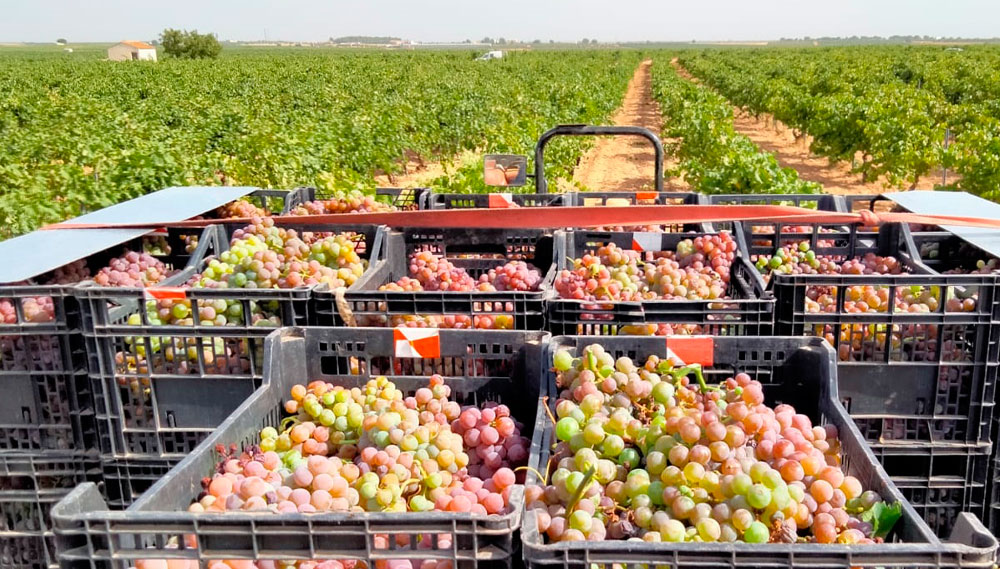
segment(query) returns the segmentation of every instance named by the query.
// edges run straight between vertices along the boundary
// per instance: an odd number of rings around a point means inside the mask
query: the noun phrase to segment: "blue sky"
[[[482,2],[445,0],[427,1],[385,0],[295,0],[277,1],[249,0],[0,0],[0,42],[27,41],[51,41],[62,36],[73,42],[154,39],[165,26],[216,32],[221,39],[252,40],[264,38],[313,41],[344,35],[391,35],[410,39],[454,41],[492,37],[573,41],[586,37],[609,41],[638,40],[759,40],[801,36],[912,35],[987,37],[1000,35],[1000,1],[994,0],[700,0],[681,2],[646,0],[497,0]]]

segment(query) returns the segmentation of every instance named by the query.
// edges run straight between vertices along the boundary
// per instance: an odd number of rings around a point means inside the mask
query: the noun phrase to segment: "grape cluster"
[[[262,218],[272,215],[265,209],[257,206],[245,199],[239,199],[219,207],[209,216],[195,216],[190,220],[219,219]],[[194,234],[190,235],[185,235],[181,238],[185,244],[185,249],[187,253],[192,253],[196,248],[199,242],[199,235]]]
[[[276,227],[272,218],[259,218],[251,225],[235,231],[229,249],[207,262],[201,273],[193,276],[186,284],[192,288],[221,289],[233,288],[248,289],[291,288],[325,283],[333,288],[351,286],[363,273],[367,264],[360,256],[357,235],[349,233],[323,237],[307,232],[300,235],[294,230]],[[153,325],[168,324],[193,325],[195,313],[190,299],[147,301],[149,323]],[[201,325],[238,325],[244,323],[243,305],[238,301],[212,300],[200,300],[197,313]],[[281,325],[274,305],[253,302],[251,306],[251,325]],[[141,323],[141,315],[133,314],[129,322],[134,325]]]
[[[842,470],[838,431],[833,425],[817,426],[789,405],[765,406],[762,385],[743,372],[716,386],[706,386],[699,366],[679,367],[653,356],[639,367],[626,357],[616,359],[597,344],[584,348],[579,359],[562,349],[553,357],[560,397],[555,407],[554,444],[548,481],[525,488],[528,515],[534,515],[538,530],[551,541],[610,540],[635,539],[650,542],[798,542],[864,544],[880,541],[870,520],[881,498]]]
[[[816,325],[814,332],[838,347],[839,357],[842,361],[873,361],[883,356],[887,346],[908,361],[930,361],[937,357],[938,326],[933,324],[860,324]],[[839,291],[837,286],[809,285],[805,289],[804,310],[810,313],[833,313],[837,311],[838,295],[843,294],[843,309],[845,313],[888,313],[890,306],[895,313],[930,313],[940,311],[942,287],[914,285],[897,287],[894,294],[888,285],[851,285]],[[768,280],[773,274],[802,275],[828,274],[833,275],[899,275],[909,273],[909,268],[893,256],[879,256],[869,252],[862,256],[850,259],[836,256],[818,255],[804,242],[782,246],[773,256],[763,255],[751,257],[756,267]],[[966,290],[950,286],[945,312],[970,312],[977,310],[978,294],[974,288]],[[942,347],[951,352],[945,361],[963,361],[969,358],[950,345]]]
[[[97,284],[103,286],[128,287],[141,287],[157,283],[169,276],[171,270],[164,263],[150,254],[127,251],[122,255],[113,259],[104,267],[100,269],[94,279]],[[50,296],[20,297],[24,321],[28,323],[44,323],[53,321],[55,317],[54,300]],[[87,280],[92,275],[85,259],[79,259],[52,271],[44,281],[44,285],[71,285]],[[0,324],[17,324],[15,299],[7,298],[0,298]],[[30,281],[19,285],[32,285]],[[144,238],[144,248],[147,241]]]
[[[271,215],[268,211],[244,199],[238,199],[219,207],[215,211],[215,217],[219,219],[244,218],[265,217]]]
[[[324,236],[276,227],[272,218],[255,218],[253,224],[235,231],[229,249],[206,263],[201,273],[194,275],[185,285],[191,289],[248,289],[291,288],[325,283],[334,288],[353,284],[364,271],[367,263],[359,256],[364,244],[352,233]],[[139,395],[149,382],[141,375],[153,370],[181,374],[196,372],[203,367],[218,373],[241,373],[249,369],[247,344],[240,338],[209,338],[173,336],[125,337],[126,350],[117,354],[119,383],[132,386]],[[169,325],[180,326],[237,326],[276,327],[281,325],[281,306],[278,300],[244,301],[226,298],[203,298],[196,301],[185,299],[148,299],[145,304],[145,324],[153,326]],[[144,325],[143,313],[130,314],[127,323],[133,326]]]
[[[143,253],[156,257],[161,257],[170,255],[172,249],[165,235],[148,235],[143,238],[142,243],[142,247]]]
[[[94,277],[94,282],[100,286],[123,287],[144,287],[154,285],[164,280],[170,275],[171,271],[163,262],[149,253],[129,251],[122,256],[111,261],[108,266],[101,269]]]
[[[377,201],[374,196],[365,195],[359,191],[353,191],[329,199],[312,201],[297,206],[291,210],[290,215],[298,216],[330,214],[355,213],[371,213],[397,211],[397,207]]]
[[[46,284],[55,285],[75,284],[83,281],[90,277],[90,271],[85,260],[81,259],[69,263],[62,267],[56,269],[52,272],[51,276],[46,282]]]
[[[510,494],[518,479],[512,468],[526,461],[528,442],[506,406],[494,403],[464,408],[451,398],[451,390],[437,374],[408,397],[385,377],[376,378],[359,388],[347,388],[320,381],[294,386],[284,408],[289,416],[279,427],[267,426],[260,433],[260,443],[238,454],[233,449],[217,448],[223,456],[214,474],[203,481],[203,493],[188,507],[190,512],[263,511],[279,514],[290,513],[341,512],[345,513],[446,511],[486,516],[511,512]],[[376,549],[388,549],[393,538],[397,547],[450,549],[453,538],[451,534],[424,534],[412,545],[408,536],[375,535]],[[448,561],[403,559],[388,566],[398,569],[452,569]],[[348,561],[301,561],[280,567],[308,568],[347,567]],[[155,569],[155,559],[137,562],[137,569]],[[250,562],[245,567],[279,567],[267,561]],[[215,561],[218,567],[238,568],[233,561]],[[194,536],[184,537],[189,544],[194,544]]]
[[[811,233],[828,234],[837,233],[842,231],[831,227],[803,225],[781,225],[781,234],[813,234]],[[775,242],[771,239],[763,239],[760,237],[767,236],[774,237],[776,228],[772,225],[752,225],[751,232],[755,236],[751,238],[753,246],[768,246],[773,247]],[[835,246],[835,241],[831,239],[817,239],[817,246],[822,247],[831,247]],[[790,240],[789,238],[782,238],[781,242],[794,246],[803,241]],[[804,240],[808,245],[808,240]]]
[[[555,287],[561,298],[595,301],[676,300],[702,300],[726,298],[732,263],[736,256],[737,246],[730,233],[722,232],[714,235],[704,235],[681,241],[674,250],[647,254],[645,260],[640,252],[623,249],[612,243],[598,248],[595,252],[574,260],[572,269],[564,269],[556,276]]]
[[[524,261],[514,260],[488,270],[476,278],[441,255],[432,251],[419,251],[411,254],[408,267],[409,275],[381,286],[379,291],[402,292],[441,291],[460,292],[503,292],[507,291],[530,292],[537,291],[541,286],[543,277],[539,270]],[[512,329],[514,325],[513,303],[493,301],[478,303],[484,313],[473,315],[392,315],[387,318],[379,316],[365,316],[361,324],[368,326],[383,326],[387,323],[392,326],[467,329]],[[387,311],[386,303],[378,303],[378,310]]]

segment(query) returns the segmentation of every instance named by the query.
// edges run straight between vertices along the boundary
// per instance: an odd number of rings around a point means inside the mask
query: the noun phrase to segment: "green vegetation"
[[[374,187],[373,173],[400,171],[402,156],[416,155],[428,160],[452,158],[464,151],[529,153],[541,132],[558,123],[602,123],[620,103],[627,84],[642,56],[637,52],[590,51],[580,52],[513,53],[488,65],[473,61],[469,51],[384,52],[301,49],[227,49],[219,59],[166,59],[154,65],[123,65],[60,52],[12,48],[0,51],[0,193],[0,237],[6,237],[172,185],[246,185],[277,188],[311,185],[325,191]],[[455,164],[435,186],[455,191],[484,191],[480,164]],[[560,138],[546,155],[552,178],[568,174],[586,140]]]
[[[945,166],[957,172],[959,178],[954,187],[994,199],[1000,197],[1000,71],[1000,48],[985,46],[966,46],[961,50],[933,47],[869,46],[821,49],[782,49],[708,50],[687,53],[680,58],[683,66],[741,107],[758,114],[766,112],[813,138],[811,150],[837,160],[854,160],[856,155],[862,156],[856,170],[869,180],[884,175],[892,185],[915,184],[922,178]],[[953,138],[945,149],[946,132]]]
[[[184,31],[168,28],[163,31],[160,38],[164,53],[171,57],[192,59],[213,58],[218,57],[222,50],[222,46],[213,34],[200,34],[196,30]]]
[[[822,190],[818,184],[801,180],[793,169],[781,167],[773,155],[762,151],[748,138],[737,133],[733,127],[732,106],[726,99],[711,90],[695,84],[679,76],[670,64],[670,56],[663,56],[656,59],[652,69],[653,95],[660,105],[664,118],[663,136],[679,140],[669,149],[680,161],[675,175],[682,175],[696,191],[707,193],[814,193]]]

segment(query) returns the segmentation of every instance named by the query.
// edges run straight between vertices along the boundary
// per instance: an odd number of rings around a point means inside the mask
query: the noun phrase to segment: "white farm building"
[[[115,45],[108,49],[108,59],[112,61],[146,60],[157,61],[157,53],[155,47],[144,42],[136,41],[124,41]]]

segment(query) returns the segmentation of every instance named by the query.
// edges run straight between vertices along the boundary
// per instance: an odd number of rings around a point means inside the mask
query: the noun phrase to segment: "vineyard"
[[[374,187],[373,174],[401,172],[407,156],[422,160],[449,160],[463,150],[527,153],[544,130],[558,123],[602,123],[618,105],[641,55],[636,52],[516,53],[500,62],[478,63],[466,52],[357,53],[316,55],[314,51],[240,51],[215,61],[164,61],[154,65],[121,65],[99,60],[71,61],[54,57],[20,58],[0,57],[0,216],[0,237],[8,237],[172,185],[239,185],[280,188],[310,185],[325,191]],[[484,191],[479,165],[457,164],[433,185],[455,191]],[[554,144],[548,155],[552,176],[567,176],[584,141],[562,141]]]
[[[733,105],[780,120],[810,141],[811,153],[852,164],[859,177],[904,188],[948,169],[948,186],[993,198],[1000,183],[1000,112],[997,70],[1000,50],[985,46],[956,51],[927,47],[846,47],[811,51],[754,49],[663,52],[614,51],[513,53],[502,61],[484,64],[465,52],[319,52],[312,50],[236,50],[214,61],[164,61],[154,65],[115,65],[86,50],[73,60],[45,50],[0,54],[0,161],[0,236],[8,237],[172,185],[241,185],[277,188],[312,186],[323,192],[374,188],[376,175],[395,176],[435,162],[445,166],[427,186],[455,193],[486,191],[476,158],[482,152],[529,153],[540,132],[558,123],[605,123],[621,102],[631,74],[642,59],[652,56],[652,98],[663,114],[663,134],[674,165],[669,174],[704,193],[816,193],[823,188],[804,179],[733,127]],[[587,139],[560,139],[548,152],[552,178],[570,179]]]
[[[755,114],[768,113],[812,139],[810,151],[834,160],[856,161],[856,171],[871,180],[883,175],[892,185],[907,186],[945,167],[956,173],[947,184],[995,200],[1000,182],[1000,137],[1000,76],[997,71],[1000,52],[994,48],[973,46],[960,50],[925,47],[864,47],[815,50],[772,50],[704,51],[684,53],[679,59],[685,68],[737,105]]]
[[[602,569],[642,567],[997,569],[1000,528],[1000,398],[1000,245],[986,227],[1000,228],[1000,205],[971,194],[997,198],[1000,49],[888,48],[512,51],[497,60],[476,61],[469,52],[233,48],[217,60],[111,63],[93,49],[74,59],[40,48],[0,59],[0,450],[0,569]],[[910,187],[949,171],[949,191],[887,192],[875,197],[835,185],[812,169],[815,163],[883,190]],[[803,144],[793,149],[768,144],[750,118],[776,131],[783,122]],[[33,229],[90,212],[70,224]]]

